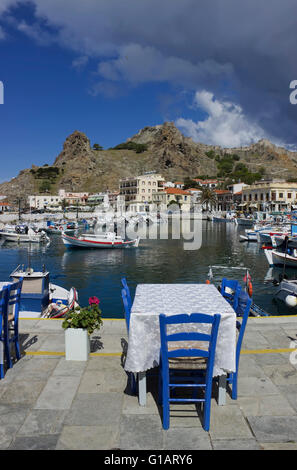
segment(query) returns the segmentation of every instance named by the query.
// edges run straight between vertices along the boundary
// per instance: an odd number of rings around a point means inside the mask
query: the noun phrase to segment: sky
[[[20,170],[35,165],[51,164],[60,152],[66,137],[76,129],[86,133],[92,144],[97,143],[107,149],[123,142],[144,127],[171,121],[187,136],[198,142],[226,147],[245,146],[264,138],[292,150],[297,150],[297,106],[290,102],[290,83],[297,79],[297,0],[195,0],[0,0],[0,77],[4,90],[4,103],[0,105],[0,152],[1,160],[0,183],[16,176]]]

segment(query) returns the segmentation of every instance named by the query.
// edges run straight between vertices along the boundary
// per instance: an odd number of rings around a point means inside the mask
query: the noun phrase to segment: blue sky
[[[280,145],[297,147],[297,108],[289,103],[289,82],[297,78],[297,63],[295,59],[296,35],[296,0],[271,1],[269,15],[259,1],[224,0],[224,8],[219,0],[206,3],[199,0],[162,0],[125,0],[63,0],[0,0],[0,79],[4,84],[4,104],[0,106],[0,142],[1,168],[0,181],[8,180],[22,169],[35,165],[51,164],[61,150],[65,138],[76,129],[86,133],[92,143],[97,142],[106,148],[120,144],[144,127],[160,124],[167,120],[174,121],[183,133],[197,141],[229,147],[244,146],[265,137]]]

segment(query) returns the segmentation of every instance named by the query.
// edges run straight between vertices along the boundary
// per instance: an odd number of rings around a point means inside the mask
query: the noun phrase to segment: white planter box
[[[65,330],[65,354],[66,360],[83,361],[87,361],[89,356],[90,350],[90,339],[87,330],[78,328],[79,329],[73,328],[69,328]]]

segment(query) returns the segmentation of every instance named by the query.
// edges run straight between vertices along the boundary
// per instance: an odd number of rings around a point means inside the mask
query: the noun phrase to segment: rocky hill
[[[186,137],[177,129],[173,123],[165,122],[164,124],[142,129],[117,149],[95,150],[91,147],[88,137],[83,133],[76,131],[66,138],[61,152],[51,166],[46,165],[39,167],[32,165],[31,169],[22,170],[17,177],[8,182],[0,184],[0,194],[6,194],[11,200],[17,196],[26,196],[30,194],[55,194],[60,187],[70,191],[84,191],[95,192],[110,189],[118,189],[118,182],[120,178],[141,174],[147,171],[159,171],[168,180],[182,180],[186,177],[196,177],[200,175],[214,176],[219,174],[220,168],[218,162],[223,156],[236,154],[238,162],[244,164],[250,172],[258,172],[260,168],[265,177],[297,178],[297,152],[290,152],[283,148],[277,147],[267,140],[262,140],[252,145],[245,147],[226,149],[194,142],[191,138]],[[134,150],[138,147],[142,150]]]

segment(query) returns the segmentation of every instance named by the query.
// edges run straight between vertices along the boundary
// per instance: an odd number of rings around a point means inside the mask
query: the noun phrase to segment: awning
[[[258,208],[257,204],[250,204],[250,206],[248,207],[253,208]]]
[[[242,207],[247,205],[247,203],[243,203],[239,204],[239,207]]]

